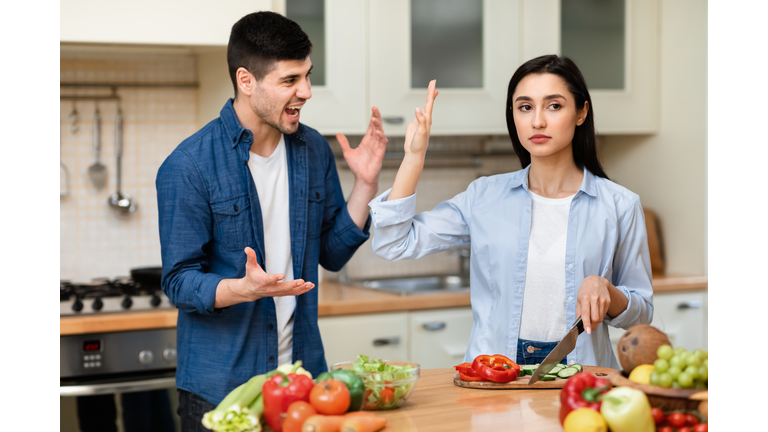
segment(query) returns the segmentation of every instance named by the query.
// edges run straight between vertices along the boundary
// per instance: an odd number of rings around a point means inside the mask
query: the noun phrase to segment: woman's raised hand
[[[429,82],[427,98],[423,110],[420,108],[416,108],[415,113],[416,118],[408,125],[405,136],[404,153],[416,155],[423,157],[425,155],[428,145],[432,120],[432,113],[434,101],[439,92],[436,88],[436,79]]]

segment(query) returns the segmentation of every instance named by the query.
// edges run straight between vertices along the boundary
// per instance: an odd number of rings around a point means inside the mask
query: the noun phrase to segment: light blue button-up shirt
[[[464,360],[468,363],[480,354],[503,354],[514,360],[516,356],[524,292],[531,222],[531,197],[528,187],[528,168],[516,172],[480,178],[472,182],[467,190],[438,205],[431,211],[415,214],[416,195],[386,202],[391,189],[369,202],[374,227],[373,248],[376,254],[388,260],[413,259],[465,245],[471,245],[470,271],[471,299],[474,320],[469,343]],[[581,283],[587,276],[598,275],[607,279],[628,297],[627,309],[614,318],[607,317],[589,334],[581,333],[573,352],[568,355],[568,362],[620,369],[609,339],[608,325],[625,329],[640,324],[650,324],[653,315],[651,266],[643,211],[638,195],[606,179],[595,176],[585,168],[582,184],[571,202],[565,254],[565,298],[551,300],[566,302],[566,331],[576,319],[576,299]]]

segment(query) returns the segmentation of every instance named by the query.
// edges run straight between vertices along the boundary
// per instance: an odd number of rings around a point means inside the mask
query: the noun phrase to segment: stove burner
[[[130,310],[153,309],[164,307],[173,307],[158,285],[150,283],[139,283],[128,277],[119,277],[112,280],[105,278],[94,278],[91,283],[77,284],[67,280],[60,280],[60,289],[61,315],[66,315],[87,313],[125,311]]]

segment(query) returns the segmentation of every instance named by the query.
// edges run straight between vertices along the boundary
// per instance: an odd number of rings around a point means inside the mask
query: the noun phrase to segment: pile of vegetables
[[[203,415],[202,426],[217,432],[258,432],[262,430],[261,417],[276,432],[375,432],[385,427],[386,420],[372,413],[359,411],[362,405],[364,381],[352,371],[337,371],[321,374],[314,382],[310,373],[301,367],[301,360],[291,365],[283,365],[268,373],[255,376],[229,393],[214,410]]]

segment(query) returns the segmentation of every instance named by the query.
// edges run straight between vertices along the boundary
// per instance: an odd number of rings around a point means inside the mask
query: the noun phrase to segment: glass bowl
[[[353,371],[364,380],[365,390],[362,410],[386,410],[399,408],[410,396],[414,390],[415,382],[420,378],[420,366],[416,363],[398,361],[384,360],[385,364],[402,367],[404,369],[393,372],[365,372]],[[333,365],[331,370],[347,369],[353,370],[354,362],[342,362]]]

